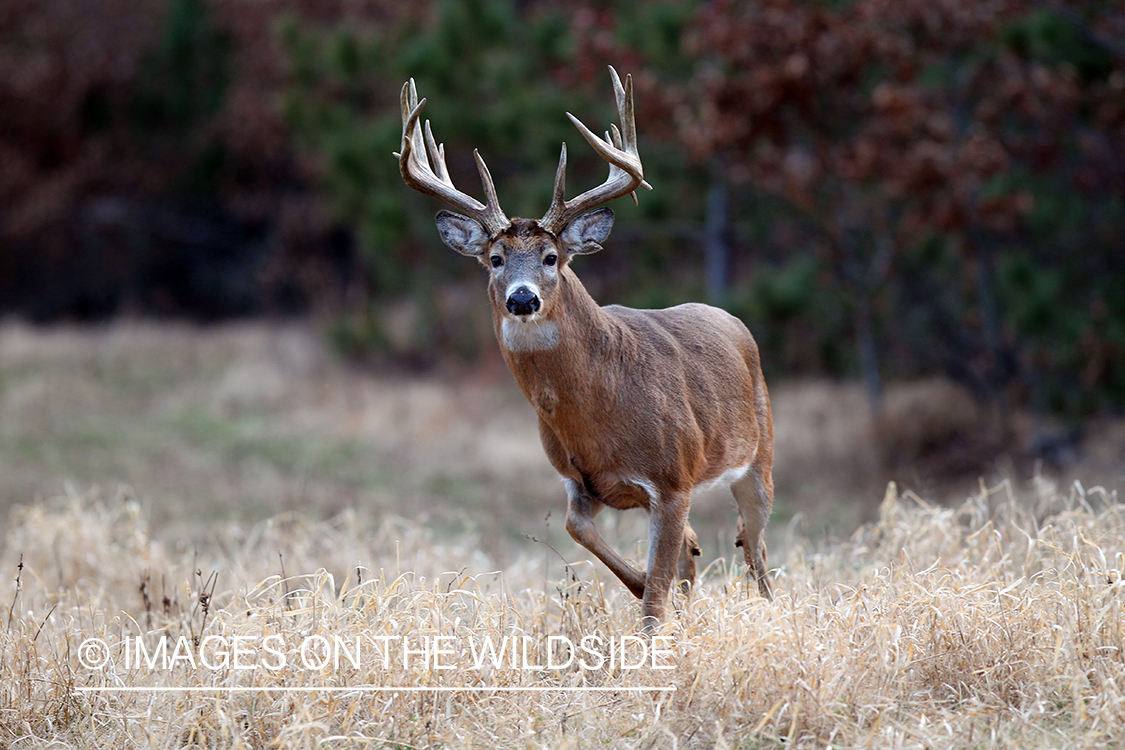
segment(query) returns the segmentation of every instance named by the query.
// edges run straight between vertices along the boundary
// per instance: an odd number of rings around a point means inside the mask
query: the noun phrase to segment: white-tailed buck
[[[568,112],[568,116],[596,152],[610,163],[609,177],[602,185],[565,201],[566,146],[564,142],[556,176],[552,206],[540,220],[507,218],[501,210],[490,174],[478,152],[474,152],[486,199],[485,205],[455,188],[446,168],[443,146],[435,143],[428,120],[423,128],[418,119],[425,100],[418,101],[413,79],[404,85],[401,96],[403,135],[399,157],[402,177],[410,187],[447,203],[462,213],[439,211],[435,220],[443,241],[459,253],[477,258],[490,272],[489,288],[495,331],[506,363],[538,415],[541,440],[550,462],[564,479],[568,500],[566,527],[573,538],[600,559],[642,602],[642,628],[649,632],[663,617],[666,597],[675,578],[694,583],[698,541],[687,520],[693,489],[717,483],[730,484],[740,514],[736,538],[762,597],[771,597],[763,534],[772,506],[773,431],[771,409],[755,342],[743,323],[723,310],[697,303],[659,310],[639,310],[613,305],[599,308],[569,266],[573,257],[598,251],[612,228],[613,211],[595,207],[647,185],[637,150],[631,76],[623,84],[610,67],[621,125],[601,139]],[[606,545],[593,520],[605,505],[618,509],[644,508],[649,514],[649,549],[646,573],[638,570]]]

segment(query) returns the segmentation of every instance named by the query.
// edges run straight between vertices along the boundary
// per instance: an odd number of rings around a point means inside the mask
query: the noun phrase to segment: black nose
[[[509,296],[506,302],[506,306],[508,311],[515,315],[526,315],[534,313],[540,309],[540,301],[538,297],[525,287],[519,287]]]

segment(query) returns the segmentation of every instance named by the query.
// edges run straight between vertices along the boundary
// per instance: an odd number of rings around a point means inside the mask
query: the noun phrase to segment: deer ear
[[[440,210],[436,216],[436,222],[439,233],[444,243],[459,253],[465,255],[479,258],[487,249],[489,242],[488,234],[482,225],[475,220],[460,214],[445,210]]]
[[[612,228],[614,217],[613,211],[606,206],[581,215],[572,220],[562,231],[559,236],[564,252],[569,256],[594,253],[602,249],[601,244],[608,236]]]

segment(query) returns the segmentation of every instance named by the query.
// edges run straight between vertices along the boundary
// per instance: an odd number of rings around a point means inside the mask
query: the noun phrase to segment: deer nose
[[[508,297],[506,303],[507,310],[514,315],[528,315],[538,311],[540,308],[540,301],[537,295],[526,287],[522,286],[512,292]]]

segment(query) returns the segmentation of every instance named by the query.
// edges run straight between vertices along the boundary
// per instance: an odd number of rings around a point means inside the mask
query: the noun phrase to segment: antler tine
[[[452,182],[449,176],[445,161],[444,148],[444,144],[437,144],[433,136],[429,120],[426,120],[424,129],[425,133],[426,150],[436,176],[440,180],[444,183],[452,187]]]
[[[426,100],[418,100],[414,79],[404,84],[400,99],[403,122],[403,131],[400,152],[394,154],[400,161],[400,172],[407,185],[416,190],[446,203],[481,223],[491,236],[498,234],[511,224],[500,208],[492,178],[478,151],[473,151],[485,192],[486,204],[482,203],[455,188],[449,175],[445,160],[444,144],[436,144],[428,119],[423,130],[419,123],[419,117]]]
[[[643,178],[643,170],[637,147],[631,74],[627,75],[624,86],[613,66],[609,66],[621,128],[612,123],[603,140],[568,111],[567,116],[594,150],[609,163],[610,171],[606,181],[600,186],[585,192],[570,201],[564,200],[566,154],[564,146],[556,176],[555,189],[551,207],[539,222],[544,229],[556,233],[562,230],[572,219],[588,210],[620,196],[631,194],[636,204],[635,190],[639,187],[652,188]]]
[[[635,125],[633,92],[631,75],[627,75],[626,84],[624,89],[615,70],[610,66],[611,76],[613,80],[616,101],[620,120],[624,129],[624,142],[634,155],[637,155],[637,137]],[[610,125],[616,132],[616,126]]]
[[[483,159],[480,155],[478,150],[474,149],[474,156],[478,170],[484,189],[486,198],[486,202],[489,207],[495,206],[498,208],[498,200],[494,184],[489,171]],[[508,223],[505,218],[504,225]],[[499,216],[503,218],[502,212]]]
[[[557,204],[561,204],[564,202],[565,182],[565,176],[567,161],[567,149],[565,141],[562,145],[559,162],[556,173],[555,184],[552,201],[552,205]]]

